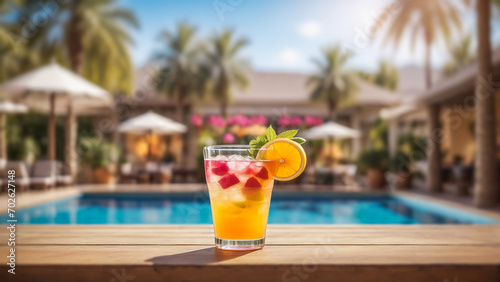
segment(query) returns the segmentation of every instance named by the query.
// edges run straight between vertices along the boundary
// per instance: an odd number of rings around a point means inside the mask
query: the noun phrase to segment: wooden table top
[[[269,225],[265,249],[251,252],[218,251],[213,246],[213,231],[211,225],[18,225],[16,232],[16,272],[15,279],[7,273],[6,258],[10,247],[7,247],[8,231],[3,225],[0,230],[1,281],[285,281],[444,281],[500,281],[500,226],[494,225],[328,225]]]

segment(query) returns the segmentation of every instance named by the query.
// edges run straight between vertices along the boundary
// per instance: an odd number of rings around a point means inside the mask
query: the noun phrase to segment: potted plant
[[[97,138],[87,138],[81,141],[81,157],[83,161],[88,163],[93,168],[93,178],[95,183],[102,184],[113,184],[115,177],[115,167],[119,157],[119,151],[117,146],[110,142],[103,141]]]
[[[390,166],[390,170],[394,175],[394,185],[396,188],[401,190],[410,188],[413,174],[412,163],[409,155],[403,152],[398,152],[390,161],[389,168]]]
[[[385,150],[377,149],[370,149],[361,153],[358,160],[358,164],[362,170],[366,170],[368,186],[372,188],[379,189],[383,187],[385,183],[385,178],[384,174],[386,170],[387,164],[388,155]]]

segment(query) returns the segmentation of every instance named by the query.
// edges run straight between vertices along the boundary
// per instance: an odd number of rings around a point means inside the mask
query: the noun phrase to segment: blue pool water
[[[269,216],[269,223],[274,224],[486,224],[499,223],[492,219],[441,205],[433,204],[407,197],[382,195],[351,195],[304,193],[274,193]],[[212,219],[208,195],[200,193],[164,194],[141,194],[125,193],[123,194],[86,194],[82,196],[44,204],[17,211],[18,223],[29,224],[212,224]],[[3,213],[0,217],[0,222],[7,222],[7,215]]]

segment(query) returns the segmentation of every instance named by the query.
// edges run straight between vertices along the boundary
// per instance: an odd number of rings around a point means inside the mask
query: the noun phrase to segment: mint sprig
[[[291,140],[299,144],[303,144],[307,141],[303,138],[294,136],[298,133],[298,130],[291,130],[285,131],[277,135],[275,131],[271,125],[267,128],[265,136],[259,136],[255,139],[250,141],[249,145],[250,149],[248,151],[249,156],[255,159],[261,147],[265,145],[266,143],[271,141],[277,138],[286,138]]]
[[[291,138],[291,140],[299,144],[304,144],[306,141],[306,139],[299,137],[295,137]]]

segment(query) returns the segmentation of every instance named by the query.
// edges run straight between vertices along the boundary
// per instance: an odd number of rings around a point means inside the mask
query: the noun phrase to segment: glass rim
[[[250,148],[250,146],[248,145],[210,145],[208,146],[204,146],[203,149],[206,150],[210,150],[229,151],[238,151],[257,150],[267,150],[267,148]]]
[[[257,161],[250,155],[257,153],[261,150],[266,151],[269,149],[267,148],[252,148],[248,145],[232,145],[211,145],[203,147],[203,156],[204,160],[213,160],[216,156],[220,155],[224,155],[228,156],[233,154],[238,155],[247,156],[253,159],[248,161]],[[263,161],[262,159],[258,161]]]

